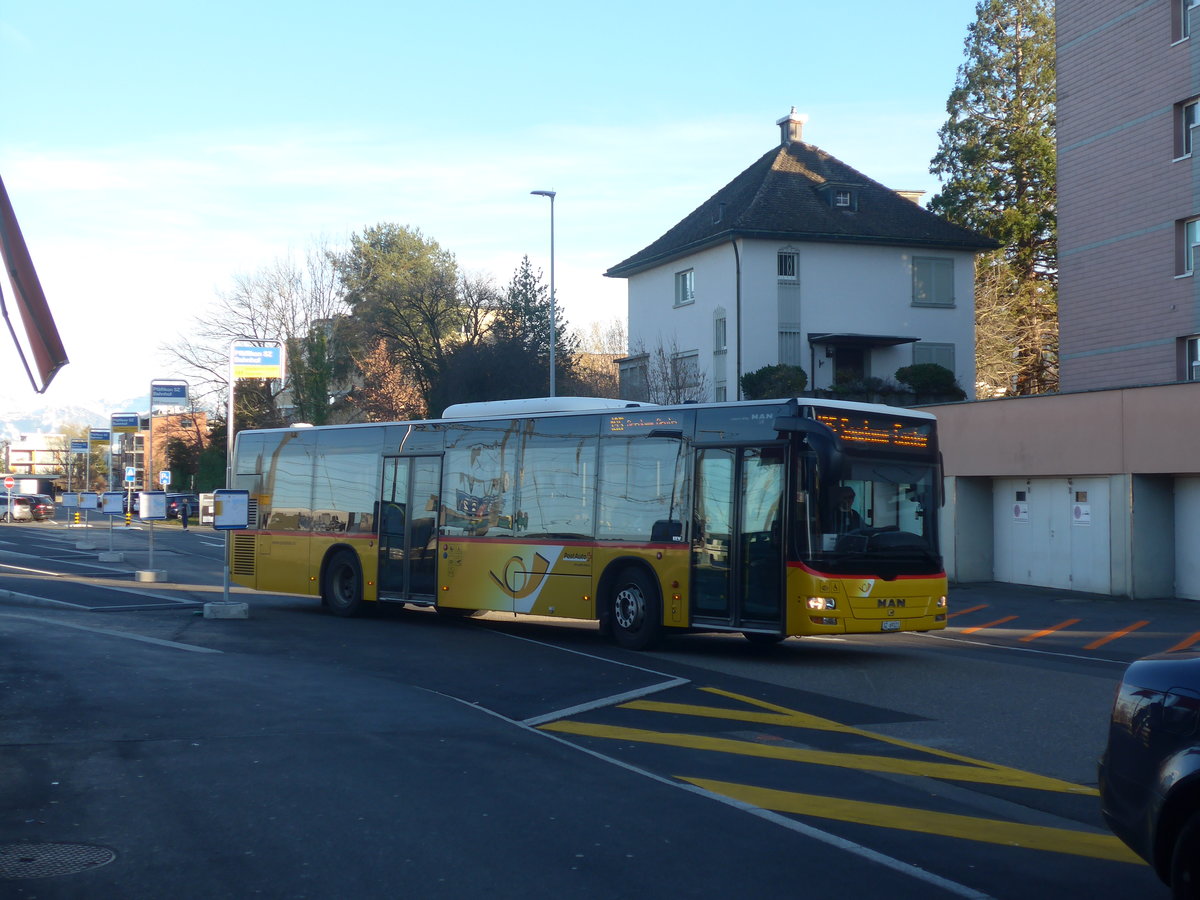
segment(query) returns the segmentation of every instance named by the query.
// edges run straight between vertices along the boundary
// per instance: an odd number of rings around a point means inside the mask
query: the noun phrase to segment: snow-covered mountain
[[[142,411],[148,408],[148,397],[143,396],[138,398],[124,399],[110,403],[103,400],[93,405],[73,405],[49,404],[37,407],[10,407],[0,408],[0,440],[16,440],[22,435],[41,433],[59,433],[69,426],[108,427],[112,413]]]

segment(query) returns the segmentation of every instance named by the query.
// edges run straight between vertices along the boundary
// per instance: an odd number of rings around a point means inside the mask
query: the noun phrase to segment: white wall
[[[912,336],[929,342],[955,344],[955,374],[959,384],[973,397],[974,374],[974,339],[973,254],[864,245],[741,240],[742,374],[778,362],[781,287],[776,270],[777,254],[784,249],[799,254],[798,327],[803,337],[803,368],[808,372],[810,387],[825,388],[832,384],[832,367],[819,346],[815,358],[807,341],[808,333],[839,332]],[[629,277],[628,281],[630,346],[653,350],[658,344],[684,351],[697,350],[711,388],[718,380],[713,374],[713,314],[718,305],[727,311],[729,397],[736,396],[737,356],[737,291],[733,244],[724,244]],[[955,260],[955,306],[951,308],[913,306],[911,260],[913,255],[950,257]],[[868,374],[890,380],[898,368],[913,363],[911,343],[872,351]],[[675,274],[690,267],[695,273],[695,304],[674,307]]]

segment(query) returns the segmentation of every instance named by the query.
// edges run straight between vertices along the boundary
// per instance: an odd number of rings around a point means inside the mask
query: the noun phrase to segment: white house
[[[992,241],[946,221],[917,205],[917,193],[892,191],[801,139],[805,118],[794,111],[780,121],[781,142],[649,246],[606,271],[606,276],[628,278],[630,357],[621,364],[632,394],[656,351],[698,374],[699,400],[740,398],[739,376],[777,362],[801,366],[808,374],[810,390],[830,389],[837,382],[892,377],[897,369],[914,363],[937,362],[954,372],[960,386],[974,396],[974,254],[996,247]]]

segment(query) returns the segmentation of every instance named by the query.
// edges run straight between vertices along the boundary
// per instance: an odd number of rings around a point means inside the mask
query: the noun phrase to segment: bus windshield
[[[804,471],[796,482],[802,487],[797,496],[795,533],[800,537],[799,556],[814,567],[835,574],[873,573],[885,578],[906,574],[928,574],[942,570],[937,537],[937,517],[936,466],[923,462],[848,459],[838,481],[815,480],[812,460],[801,460]]]

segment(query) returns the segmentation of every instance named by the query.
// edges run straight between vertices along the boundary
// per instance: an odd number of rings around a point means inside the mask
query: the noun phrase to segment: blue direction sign
[[[151,406],[163,405],[172,406],[188,406],[188,385],[184,383],[151,383]]]
[[[281,345],[262,346],[246,344],[234,344],[232,348],[231,362],[234,379],[278,379],[283,377],[283,353]]]
[[[111,433],[109,429],[102,429],[92,428],[89,432],[89,444],[93,446],[99,444],[106,444],[111,442]]]
[[[73,439],[70,443],[70,453],[86,453],[88,450],[89,442],[85,439]]]
[[[113,413],[111,416],[111,429],[113,433],[136,433],[139,429],[139,415],[136,413]]]

